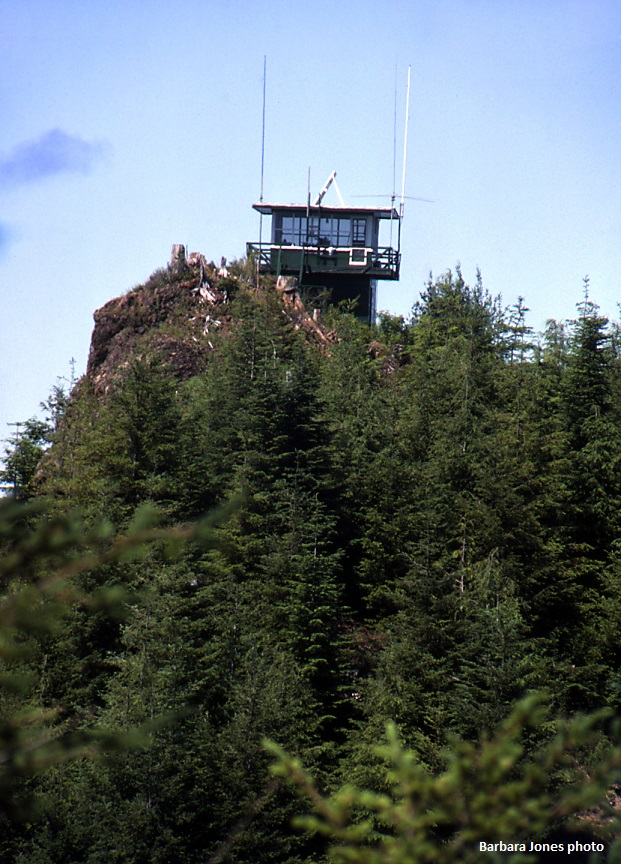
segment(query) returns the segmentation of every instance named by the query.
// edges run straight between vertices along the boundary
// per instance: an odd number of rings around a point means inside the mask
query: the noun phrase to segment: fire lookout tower
[[[346,207],[338,191],[340,206],[326,206],[321,202],[333,181],[338,192],[334,171],[315,201],[304,205],[259,202],[252,206],[263,215],[272,215],[270,242],[247,243],[247,253],[257,256],[259,272],[297,277],[299,286],[312,299],[326,294],[333,305],[345,300],[357,301],[356,316],[369,324],[375,320],[377,280],[398,280],[400,264],[400,213],[393,207]],[[389,229],[389,243],[381,246],[380,223],[384,234]],[[392,246],[393,230],[396,235],[396,248]]]

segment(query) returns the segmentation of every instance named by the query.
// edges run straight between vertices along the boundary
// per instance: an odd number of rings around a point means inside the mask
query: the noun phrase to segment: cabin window
[[[336,221],[338,229],[338,221],[330,218],[321,218],[320,223],[320,244],[323,246],[334,246],[339,244],[334,241],[334,224]]]
[[[307,226],[307,221],[306,217],[294,215],[285,215],[281,216],[275,216],[276,222],[274,236],[275,243],[279,245],[288,245],[301,246],[308,242],[307,237],[317,230],[317,220],[310,220],[311,224]]]
[[[309,245],[325,247],[337,247],[366,246],[366,219],[362,218],[332,217],[308,217],[304,215],[285,215],[275,214],[274,242],[278,245],[287,245],[300,246]]]
[[[350,236],[351,230],[351,220],[348,218],[334,217],[323,217],[321,220],[320,237],[320,242],[322,246],[342,247],[349,247],[351,244]]]
[[[362,248],[351,248],[349,261],[350,265],[355,266],[362,266],[366,265],[367,261],[367,253],[366,249]]]
[[[366,220],[361,218],[356,218],[352,220],[352,246],[366,246]]]
[[[338,222],[338,234],[336,238],[337,242],[333,245],[349,247],[351,242],[350,238],[351,224],[351,220],[347,218],[339,218],[334,220],[334,222]]]
[[[304,242],[309,245],[318,245],[319,237],[319,220],[316,218],[309,218],[311,219],[301,218],[301,229],[300,233],[303,237],[304,229],[304,223],[306,226],[306,236]]]

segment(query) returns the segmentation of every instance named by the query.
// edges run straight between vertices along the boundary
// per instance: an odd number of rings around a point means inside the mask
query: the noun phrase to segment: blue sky
[[[437,275],[460,262],[466,279],[473,282],[480,266],[485,286],[508,306],[524,295],[532,327],[541,331],[547,318],[572,318],[587,273],[593,298],[607,315],[617,319],[621,260],[621,5],[615,0],[360,0],[285,4],[263,0],[0,0],[0,401],[0,438],[11,433],[7,423],[32,417],[58,377],[68,375],[72,356],[79,374],[85,370],[94,310],[167,264],[172,243],[183,243],[215,260],[242,256],[247,240],[258,240],[258,218],[251,208],[260,191],[263,56],[267,56],[265,200],[305,201],[308,167],[315,193],[334,169],[346,203],[366,203],[356,195],[391,193],[392,177],[394,86],[397,66],[399,186],[407,67],[412,70],[406,194],[432,199],[434,203],[406,201],[401,283],[381,285],[379,307],[406,316],[432,270]]]

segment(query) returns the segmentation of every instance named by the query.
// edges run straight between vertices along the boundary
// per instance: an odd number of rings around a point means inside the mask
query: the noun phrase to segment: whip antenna
[[[394,203],[396,195],[396,164],[397,142],[397,85],[398,67],[395,63],[394,101],[393,120],[393,149],[392,182],[392,204],[394,207]]]
[[[263,74],[263,87],[262,118],[262,132],[261,155],[260,197],[259,200],[261,204],[263,202],[264,180],[265,144],[265,124],[266,102],[266,55],[264,55]],[[259,249],[257,261],[257,288],[259,284],[260,267],[262,248],[262,230],[263,212],[261,207],[260,212],[259,241]]]
[[[266,103],[266,55],[264,55],[263,74],[263,89],[262,120],[262,137],[261,160],[261,172],[260,195],[260,202],[263,203],[264,179],[265,144],[265,125]]]
[[[393,151],[392,182],[391,209],[393,212],[396,196],[396,151],[397,147],[396,143],[397,139],[397,79],[398,67],[396,62],[395,65],[394,103],[393,122]],[[393,215],[391,211],[390,221],[390,239],[389,244],[392,248],[393,224]]]
[[[408,66],[407,88],[406,103],[405,126],[402,177],[402,184],[400,208],[400,218],[403,218],[405,193],[406,173],[407,151],[408,126],[409,118],[410,79],[411,73],[411,66]]]

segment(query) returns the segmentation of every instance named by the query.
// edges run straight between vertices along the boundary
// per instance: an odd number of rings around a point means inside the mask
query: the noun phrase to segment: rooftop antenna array
[[[268,203],[264,201],[264,178],[266,111],[266,59],[264,55],[263,82],[263,108],[260,199],[253,206],[261,215],[271,216],[271,240],[264,244],[261,219],[259,243],[247,243],[248,254],[256,256],[258,286],[262,271],[278,277],[293,277],[308,294],[308,298],[337,304],[345,301],[359,304],[356,316],[370,324],[375,320],[378,280],[399,280],[401,224],[404,210],[405,190],[411,66],[408,70],[400,207],[396,207],[397,193],[397,139],[398,67],[395,67],[395,112],[393,134],[393,172],[392,195],[363,197],[390,197],[391,206],[346,206],[336,180],[336,170],[331,173],[316,197],[311,197],[311,172],[308,168],[306,202],[297,204]],[[380,225],[387,220],[398,221],[398,241],[394,249],[392,238],[388,247],[380,238]],[[324,199],[333,185],[340,204],[325,205]]]
[[[411,200],[420,201],[428,203],[435,203],[432,199],[405,195],[405,187],[407,156],[407,143],[409,127],[409,109],[410,95],[411,65],[408,69],[404,138],[403,162],[402,171],[402,185],[400,203],[400,216],[403,217],[404,204],[404,200]],[[397,69],[395,69],[395,83],[394,106],[393,129],[393,173],[392,194],[373,194],[357,195],[351,196],[357,198],[390,198],[393,207],[397,199],[396,190],[396,164],[397,142]]]
[[[404,199],[412,196],[405,196],[407,152],[407,146],[409,119],[409,110],[411,75],[411,65],[408,66],[406,101],[403,156],[402,175],[402,183],[399,214],[398,246],[400,250],[401,223],[404,215]],[[392,192],[390,196],[392,210],[394,211],[396,199],[396,164],[397,142],[397,91],[398,67],[395,63],[394,111],[393,116],[393,149]],[[393,227],[393,215],[391,211],[390,226],[390,244],[392,247]],[[357,196],[353,197],[389,197],[385,195]],[[429,199],[419,198],[412,198],[412,200],[419,200],[431,203]]]

